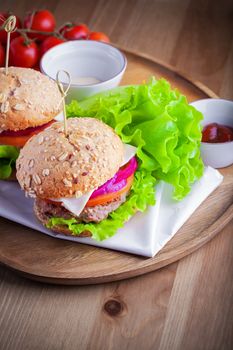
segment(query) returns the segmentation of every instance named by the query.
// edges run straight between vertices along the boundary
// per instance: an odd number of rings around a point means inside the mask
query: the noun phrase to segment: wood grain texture
[[[188,257],[163,269],[126,281],[86,287],[56,287],[27,281],[0,266],[0,349],[8,350],[41,349],[102,349],[152,349],[225,350],[232,349],[233,339],[232,325],[233,285],[232,275],[233,257],[233,220],[226,228],[209,243]],[[56,0],[25,1],[1,0],[0,10],[10,9],[20,15],[31,9],[46,7],[54,11],[59,23],[69,20],[78,20],[88,23],[93,30],[103,30],[109,34],[113,42],[128,49],[141,52],[174,66],[178,70],[207,85],[223,98],[233,98],[233,35],[232,24],[233,6],[231,0],[214,1],[194,0],[87,0],[72,0],[68,1]],[[109,301],[107,308],[108,312],[103,311]],[[207,215],[213,215],[210,209]]]
[[[2,229],[0,233],[1,244],[0,249],[0,262],[20,272],[25,276],[41,281],[63,284],[92,284],[119,280],[143,274],[165,266],[189,254],[213,238],[233,217],[233,166],[223,170],[225,177],[220,187],[204,202],[175,236],[153,259],[146,259],[122,253],[69,242],[59,241],[24,227],[5,220],[1,220]],[[127,54],[128,66],[122,83],[126,85],[134,83],[138,84],[154,75],[159,78],[163,77],[169,80],[173,87],[177,88],[186,95],[189,101],[209,97],[203,91],[177,73],[150,60],[142,58],[133,54]]]

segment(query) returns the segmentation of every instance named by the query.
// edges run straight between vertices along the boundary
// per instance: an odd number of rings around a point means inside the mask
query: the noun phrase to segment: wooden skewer
[[[65,103],[65,97],[66,97],[70,87],[71,83],[71,79],[70,75],[67,71],[63,70],[59,70],[56,75],[56,80],[59,90],[61,94],[62,98],[60,103],[64,104],[63,105],[63,112],[64,130],[65,136],[67,136],[67,119]],[[64,89],[64,87],[59,77],[59,76],[62,72],[63,73],[68,77],[68,85],[66,89]]]
[[[10,36],[13,31],[15,31],[16,21],[16,17],[14,15],[10,15],[4,23],[3,25],[4,29],[7,33],[7,39],[6,52],[5,69],[5,74],[8,74],[9,55],[10,43]]]

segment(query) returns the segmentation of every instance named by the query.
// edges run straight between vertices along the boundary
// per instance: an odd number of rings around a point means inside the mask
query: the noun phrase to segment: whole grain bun
[[[38,220],[45,226],[48,224],[49,220],[49,218],[46,218],[44,214],[45,213],[42,213],[36,201],[34,203],[34,212]],[[72,230],[71,232],[68,227],[64,225],[56,225],[49,229],[52,231],[61,234],[73,236]],[[90,231],[84,230],[86,231],[81,232],[77,237],[82,237],[80,238],[87,237],[91,237],[92,235]]]
[[[123,144],[112,128],[98,120],[93,118],[71,118],[67,120],[68,133],[65,137],[62,121],[53,124],[42,132],[34,136],[29,140],[21,151],[18,159],[16,163],[17,174],[17,178],[22,188],[32,197],[49,198],[74,197],[78,197],[87,192],[96,189],[108,180],[113,177],[118,170],[123,160]]]
[[[9,67],[7,76],[5,73],[5,68],[0,68],[0,132],[4,130],[9,130],[14,131],[23,130],[29,127],[34,127],[42,125],[52,120],[61,110],[61,95],[56,83],[41,73],[35,70],[27,68]]]

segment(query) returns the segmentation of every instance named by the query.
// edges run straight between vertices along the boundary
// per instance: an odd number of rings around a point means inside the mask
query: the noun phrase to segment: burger
[[[119,137],[111,127],[96,119],[95,118],[71,118],[67,120],[67,134],[64,133],[63,123],[56,122],[39,134],[32,137],[21,150],[16,163],[18,181],[21,187],[25,191],[27,196],[35,198],[34,205],[34,213],[41,223],[55,232],[70,235],[75,234],[68,223],[84,224],[79,227],[78,237],[92,236],[92,232],[88,231],[88,223],[93,223],[97,225],[104,220],[113,212],[117,210],[127,199],[134,181],[134,175],[137,168],[137,162],[135,156],[135,147],[124,145]]]
[[[15,178],[15,162],[19,154],[20,149],[33,135],[37,134],[53,123],[55,116],[57,116],[61,110],[61,95],[55,82],[39,72],[35,70],[26,68],[10,67],[7,75],[4,68],[0,68],[0,179],[10,179]]]

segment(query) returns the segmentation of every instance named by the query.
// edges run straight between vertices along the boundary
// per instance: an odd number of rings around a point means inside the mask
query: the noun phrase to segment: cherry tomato
[[[0,42],[5,45],[7,41],[7,34],[5,30],[0,30]],[[0,26],[2,26],[6,19],[11,15],[13,15],[9,12],[7,13],[0,13]],[[21,22],[19,18],[19,17],[16,16],[16,28],[21,28]],[[11,35],[11,40],[19,36],[19,33],[17,32],[12,32]]]
[[[38,11],[30,13],[27,15],[24,21],[24,27],[26,28],[44,32],[53,32],[55,28],[56,22],[55,24],[55,19],[53,15],[50,11],[46,10],[38,10]],[[47,36],[42,34],[32,33],[28,33],[29,38],[38,39],[39,41],[43,41]]]
[[[0,67],[4,66],[5,64],[5,50],[1,43],[0,44]]]
[[[17,37],[11,42],[9,56],[10,64],[14,66],[21,67],[30,68],[36,65],[37,62],[39,57],[39,51],[38,47],[36,43],[32,41],[28,43],[25,40],[22,36],[18,37]]]
[[[60,26],[59,33],[63,35],[66,30],[69,29],[70,29],[76,25],[72,22],[69,22],[65,23],[61,28]]]
[[[65,26],[66,28],[63,27],[61,30],[63,30],[63,36],[68,40],[74,40],[85,39],[87,38],[89,34],[89,30],[87,26],[85,24],[81,24],[79,25],[69,26]]]
[[[89,40],[93,40],[100,41],[108,43],[110,42],[110,40],[108,36],[101,32],[91,32],[88,38]]]
[[[32,67],[33,69],[38,71],[41,72],[39,62],[34,66]]]
[[[215,143],[222,142],[226,142],[233,141],[233,128],[229,126],[223,125],[216,123],[212,123],[207,125],[203,128],[202,135],[202,142]]]
[[[54,36],[50,36],[46,38],[41,44],[40,48],[40,52],[41,56],[47,51],[51,48],[55,46],[65,42],[65,40],[58,38]]]

